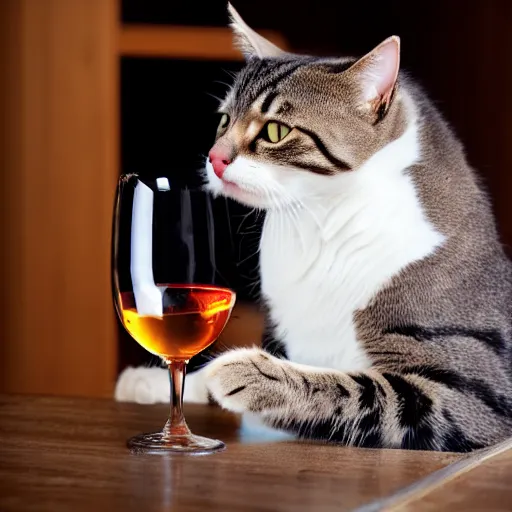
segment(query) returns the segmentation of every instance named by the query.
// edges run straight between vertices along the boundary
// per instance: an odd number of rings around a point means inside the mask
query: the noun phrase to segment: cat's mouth
[[[244,194],[249,194],[253,195],[250,190],[243,189],[242,187],[233,181],[225,180],[223,178],[222,183],[222,188],[223,190],[226,195]]]
[[[251,207],[264,208],[268,206],[268,202],[266,196],[260,188],[257,188],[238,180],[232,180],[227,171],[221,178],[215,174],[211,163],[207,160],[206,165],[207,174],[210,190],[216,193],[232,199],[238,202]]]
[[[238,184],[232,181],[223,178],[221,181],[223,188],[226,192],[229,192],[230,190],[234,192],[241,191],[243,190]]]
[[[222,187],[222,192],[226,195],[231,197],[234,199],[238,199],[242,201],[246,198],[250,198],[253,200],[257,200],[260,196],[256,192],[251,189],[242,186],[232,181],[223,178],[221,181]]]
[[[219,180],[221,185],[220,190],[221,194],[249,207],[264,208],[268,206],[265,200],[265,196],[256,190],[253,189],[223,178],[224,179]]]

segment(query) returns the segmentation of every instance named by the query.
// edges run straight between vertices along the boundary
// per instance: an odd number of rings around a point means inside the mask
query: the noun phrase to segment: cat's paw
[[[115,392],[115,400],[121,402],[133,402],[141,404],[169,403],[170,395],[169,379],[167,369],[155,367],[150,368],[144,367],[128,367],[122,372],[117,381]]]
[[[183,393],[184,402],[191,403],[209,404],[209,397],[206,382],[205,369],[201,369],[186,375],[184,394]]]
[[[169,373],[167,369],[155,367],[151,368],[143,367],[128,367],[120,375],[117,382],[115,392],[115,399],[120,402],[133,402],[141,404],[165,403],[169,405],[170,395]],[[200,370],[186,376],[184,395],[184,401],[191,403],[208,403],[208,394],[205,379],[204,370]]]
[[[213,398],[224,408],[237,412],[260,412],[278,407],[283,403],[283,389],[285,377],[283,370],[286,363],[274,357],[259,349],[239,349],[227,353],[217,358],[205,368],[207,386]]]

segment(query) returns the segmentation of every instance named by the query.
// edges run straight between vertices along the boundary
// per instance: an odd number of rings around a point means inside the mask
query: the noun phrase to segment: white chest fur
[[[354,312],[365,307],[393,276],[409,264],[430,254],[443,241],[443,237],[426,219],[411,179],[405,170],[420,158],[416,130],[414,124],[401,137],[378,152],[358,170],[341,174],[328,180],[307,173],[308,187],[322,187],[314,199],[291,208],[268,211],[261,241],[260,267],[263,295],[268,300],[277,335],[284,343],[289,359],[299,363],[342,370],[362,370],[370,364],[357,337],[353,321]]]

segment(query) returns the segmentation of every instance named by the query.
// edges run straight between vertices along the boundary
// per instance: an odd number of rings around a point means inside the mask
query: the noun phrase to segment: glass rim
[[[120,175],[117,182],[119,186],[130,185],[135,185],[133,180],[137,179],[143,183],[152,182],[156,184],[158,192],[181,192],[185,191],[190,193],[207,195],[212,196],[211,192],[207,188],[207,184],[192,186],[178,182],[173,184],[170,183],[171,179],[164,174],[160,176],[157,175],[148,177],[141,176],[140,174],[131,172],[132,173],[124,173]]]

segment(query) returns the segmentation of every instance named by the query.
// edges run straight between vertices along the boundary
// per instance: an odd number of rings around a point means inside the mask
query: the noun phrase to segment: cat
[[[263,348],[234,349],[216,358],[206,368],[189,377],[188,400],[206,402],[209,395],[224,408],[256,417],[265,425],[299,438],[330,441],[345,445],[466,452],[493,444],[512,434],[512,266],[500,244],[489,199],[467,161],[461,143],[422,90],[400,71],[400,39],[393,35],[361,58],[320,58],[286,53],[248,27],[231,5],[231,26],[247,62],[220,106],[221,122],[206,164],[207,190],[266,212],[260,244],[261,291],[268,318]]]

